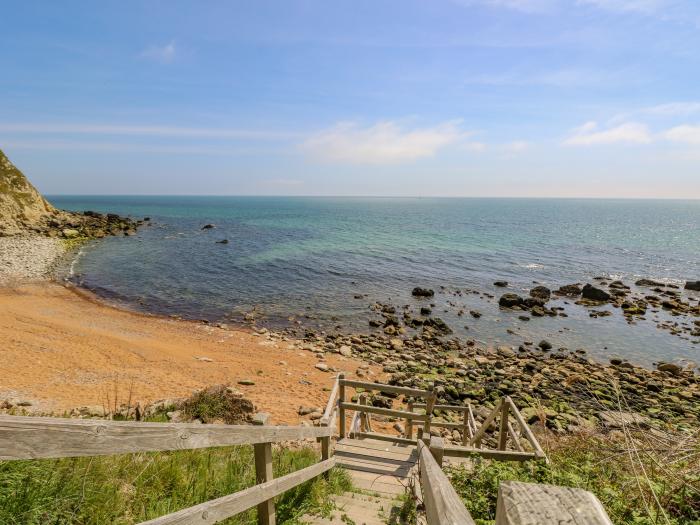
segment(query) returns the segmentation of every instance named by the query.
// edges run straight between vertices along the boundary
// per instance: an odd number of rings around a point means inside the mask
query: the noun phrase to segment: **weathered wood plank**
[[[254,486],[234,494],[229,495],[142,523],[141,525],[206,525],[213,524],[240,513],[261,503],[277,496],[292,488],[318,476],[335,466],[335,457],[325,461],[265,483]]]
[[[448,479],[443,472],[431,454],[428,447],[421,441],[418,445],[420,457],[420,477],[427,519],[429,525],[475,525],[475,523]]]
[[[415,397],[427,397],[430,395],[430,391],[405,387],[396,386],[378,383],[366,382],[354,380],[343,379],[341,384],[354,388],[363,388],[369,390],[373,390]]]
[[[496,525],[558,525],[564,523],[574,525],[613,525],[599,500],[591,493],[582,489],[557,486],[507,481],[500,483],[496,515]]]
[[[351,403],[345,402],[341,404],[341,408],[347,410],[354,410],[360,412],[374,413],[374,414],[397,417],[401,417],[405,418],[409,417],[418,421],[425,421],[427,417],[426,415],[399,410],[377,407],[366,405],[362,405],[358,403]]]
[[[499,441],[498,448],[501,450],[506,450],[506,448],[508,437],[508,423],[510,406],[507,401],[502,403],[501,407],[500,416],[500,420]],[[511,399],[508,396],[507,400]]]
[[[474,444],[477,448],[481,446],[481,441],[485,433],[489,428],[497,416],[500,410],[503,403],[503,399],[500,399],[490,414],[486,418],[481,426],[476,432],[473,438],[471,439],[470,444]]]
[[[516,420],[521,431],[525,436],[535,450],[535,453],[541,458],[546,458],[546,455],[542,449],[538,441],[532,432],[528,424],[524,420],[520,412],[510,397],[508,397],[506,401],[509,405],[512,413]]]
[[[468,406],[454,405],[440,405],[436,404],[433,408],[434,410],[453,411],[462,412],[466,412],[470,409]],[[417,409],[426,409],[428,404],[424,403],[414,403],[413,407]]]
[[[254,445],[254,454],[256,474],[256,483],[259,484],[272,481],[273,479],[272,448],[271,443],[259,443]],[[276,520],[274,499],[269,499],[258,504],[257,516],[259,525],[275,525]]]
[[[287,441],[330,436],[333,429],[322,427],[256,426],[240,425],[211,425],[176,423],[154,423],[15,416],[0,416],[0,460],[11,460],[43,458],[90,456],[157,451],[206,448],[210,447]]]
[[[417,445],[417,439],[409,439],[390,435],[386,434],[382,434],[374,432],[368,432],[362,433],[362,432],[357,434],[357,437],[391,442],[400,444],[411,445]]]
[[[443,453],[445,457],[468,457],[476,455],[489,459],[493,459],[505,461],[523,461],[539,459],[535,452],[521,452],[486,449],[467,447],[449,446],[444,448]]]
[[[431,436],[429,444],[429,449],[433,457],[438,465],[442,467],[443,463],[444,451],[444,442],[442,438],[434,436]]]
[[[345,410],[342,406],[346,399],[346,393],[344,381],[345,377],[343,373],[338,374],[339,392],[338,402],[339,424],[339,438],[342,439],[346,437],[346,417]]]
[[[325,422],[329,422],[333,411],[336,405],[336,400],[338,396],[339,388],[339,380],[337,377],[333,385],[328,401],[321,419],[322,423]]]

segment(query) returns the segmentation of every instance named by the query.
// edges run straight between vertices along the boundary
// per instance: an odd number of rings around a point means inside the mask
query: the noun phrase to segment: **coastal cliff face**
[[[23,235],[42,235],[50,237],[77,238],[98,238],[110,235],[132,235],[143,221],[136,221],[113,214],[104,214],[88,211],[82,213],[60,210],[51,205],[37,190],[26,177],[7,157],[0,149],[0,237]]]
[[[47,224],[49,220],[60,217],[63,213],[56,209],[45,199],[41,195],[20,170],[16,168],[0,149],[0,235],[13,235],[23,233],[41,225]]]

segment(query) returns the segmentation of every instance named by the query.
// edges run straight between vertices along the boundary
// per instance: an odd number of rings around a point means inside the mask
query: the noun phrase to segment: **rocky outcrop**
[[[145,221],[137,221],[114,214],[103,214],[91,211],[80,213],[59,210],[49,203],[28,180],[22,172],[10,162],[10,161],[0,149],[0,236],[12,236],[26,234],[33,234],[70,239],[85,238],[98,238],[110,235],[132,235],[136,233],[136,228]]]
[[[700,291],[700,281],[689,281],[685,283],[685,289],[688,290],[696,291]]]

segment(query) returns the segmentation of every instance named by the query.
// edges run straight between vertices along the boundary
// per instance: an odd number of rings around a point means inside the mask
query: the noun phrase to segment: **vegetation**
[[[586,433],[541,439],[551,461],[549,465],[542,462],[517,463],[475,460],[471,467],[454,467],[447,469],[447,474],[477,523],[488,524],[494,521],[500,481],[510,480],[578,487],[592,492],[600,499],[615,524],[646,525],[658,524],[675,525],[700,524],[700,433],[671,434],[626,429],[605,434]]]
[[[50,524],[125,524],[137,523],[244,489],[255,484],[254,458],[251,445],[210,449],[83,458],[0,462],[0,523],[9,525]],[[277,499],[278,523],[294,523],[305,513],[330,514],[329,494],[343,493],[349,486],[347,473],[335,468],[327,480],[321,477],[291,489]],[[273,451],[274,475],[278,477],[318,462],[317,454],[312,448],[280,449]],[[256,523],[256,510],[252,509],[223,523],[240,525]]]

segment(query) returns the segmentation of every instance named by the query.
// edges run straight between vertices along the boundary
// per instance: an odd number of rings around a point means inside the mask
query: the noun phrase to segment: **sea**
[[[700,338],[674,335],[656,325],[671,318],[665,312],[649,313],[645,319],[630,325],[616,308],[609,317],[590,318],[588,310],[569,299],[556,299],[549,304],[563,307],[568,317],[518,319],[518,313],[498,309],[498,297],[507,291],[526,295],[535,284],[553,288],[572,283],[595,283],[594,277],[618,278],[629,285],[644,277],[682,286],[686,280],[700,280],[700,201],[670,200],[440,198],[292,197],[177,196],[52,196],[48,199],[59,208],[111,212],[151,220],[133,236],[113,237],[87,243],[65,269],[65,278],[120,306],[141,311],[236,325],[253,312],[259,325],[271,328],[369,333],[370,306],[377,302],[418,309],[427,303],[410,295],[415,286],[434,289],[432,310],[454,330],[451,337],[470,338],[489,346],[514,345],[548,339],[556,348],[583,349],[594,359],[622,358],[648,367],[659,361],[700,363]],[[508,288],[495,287],[494,281],[508,281]]]

